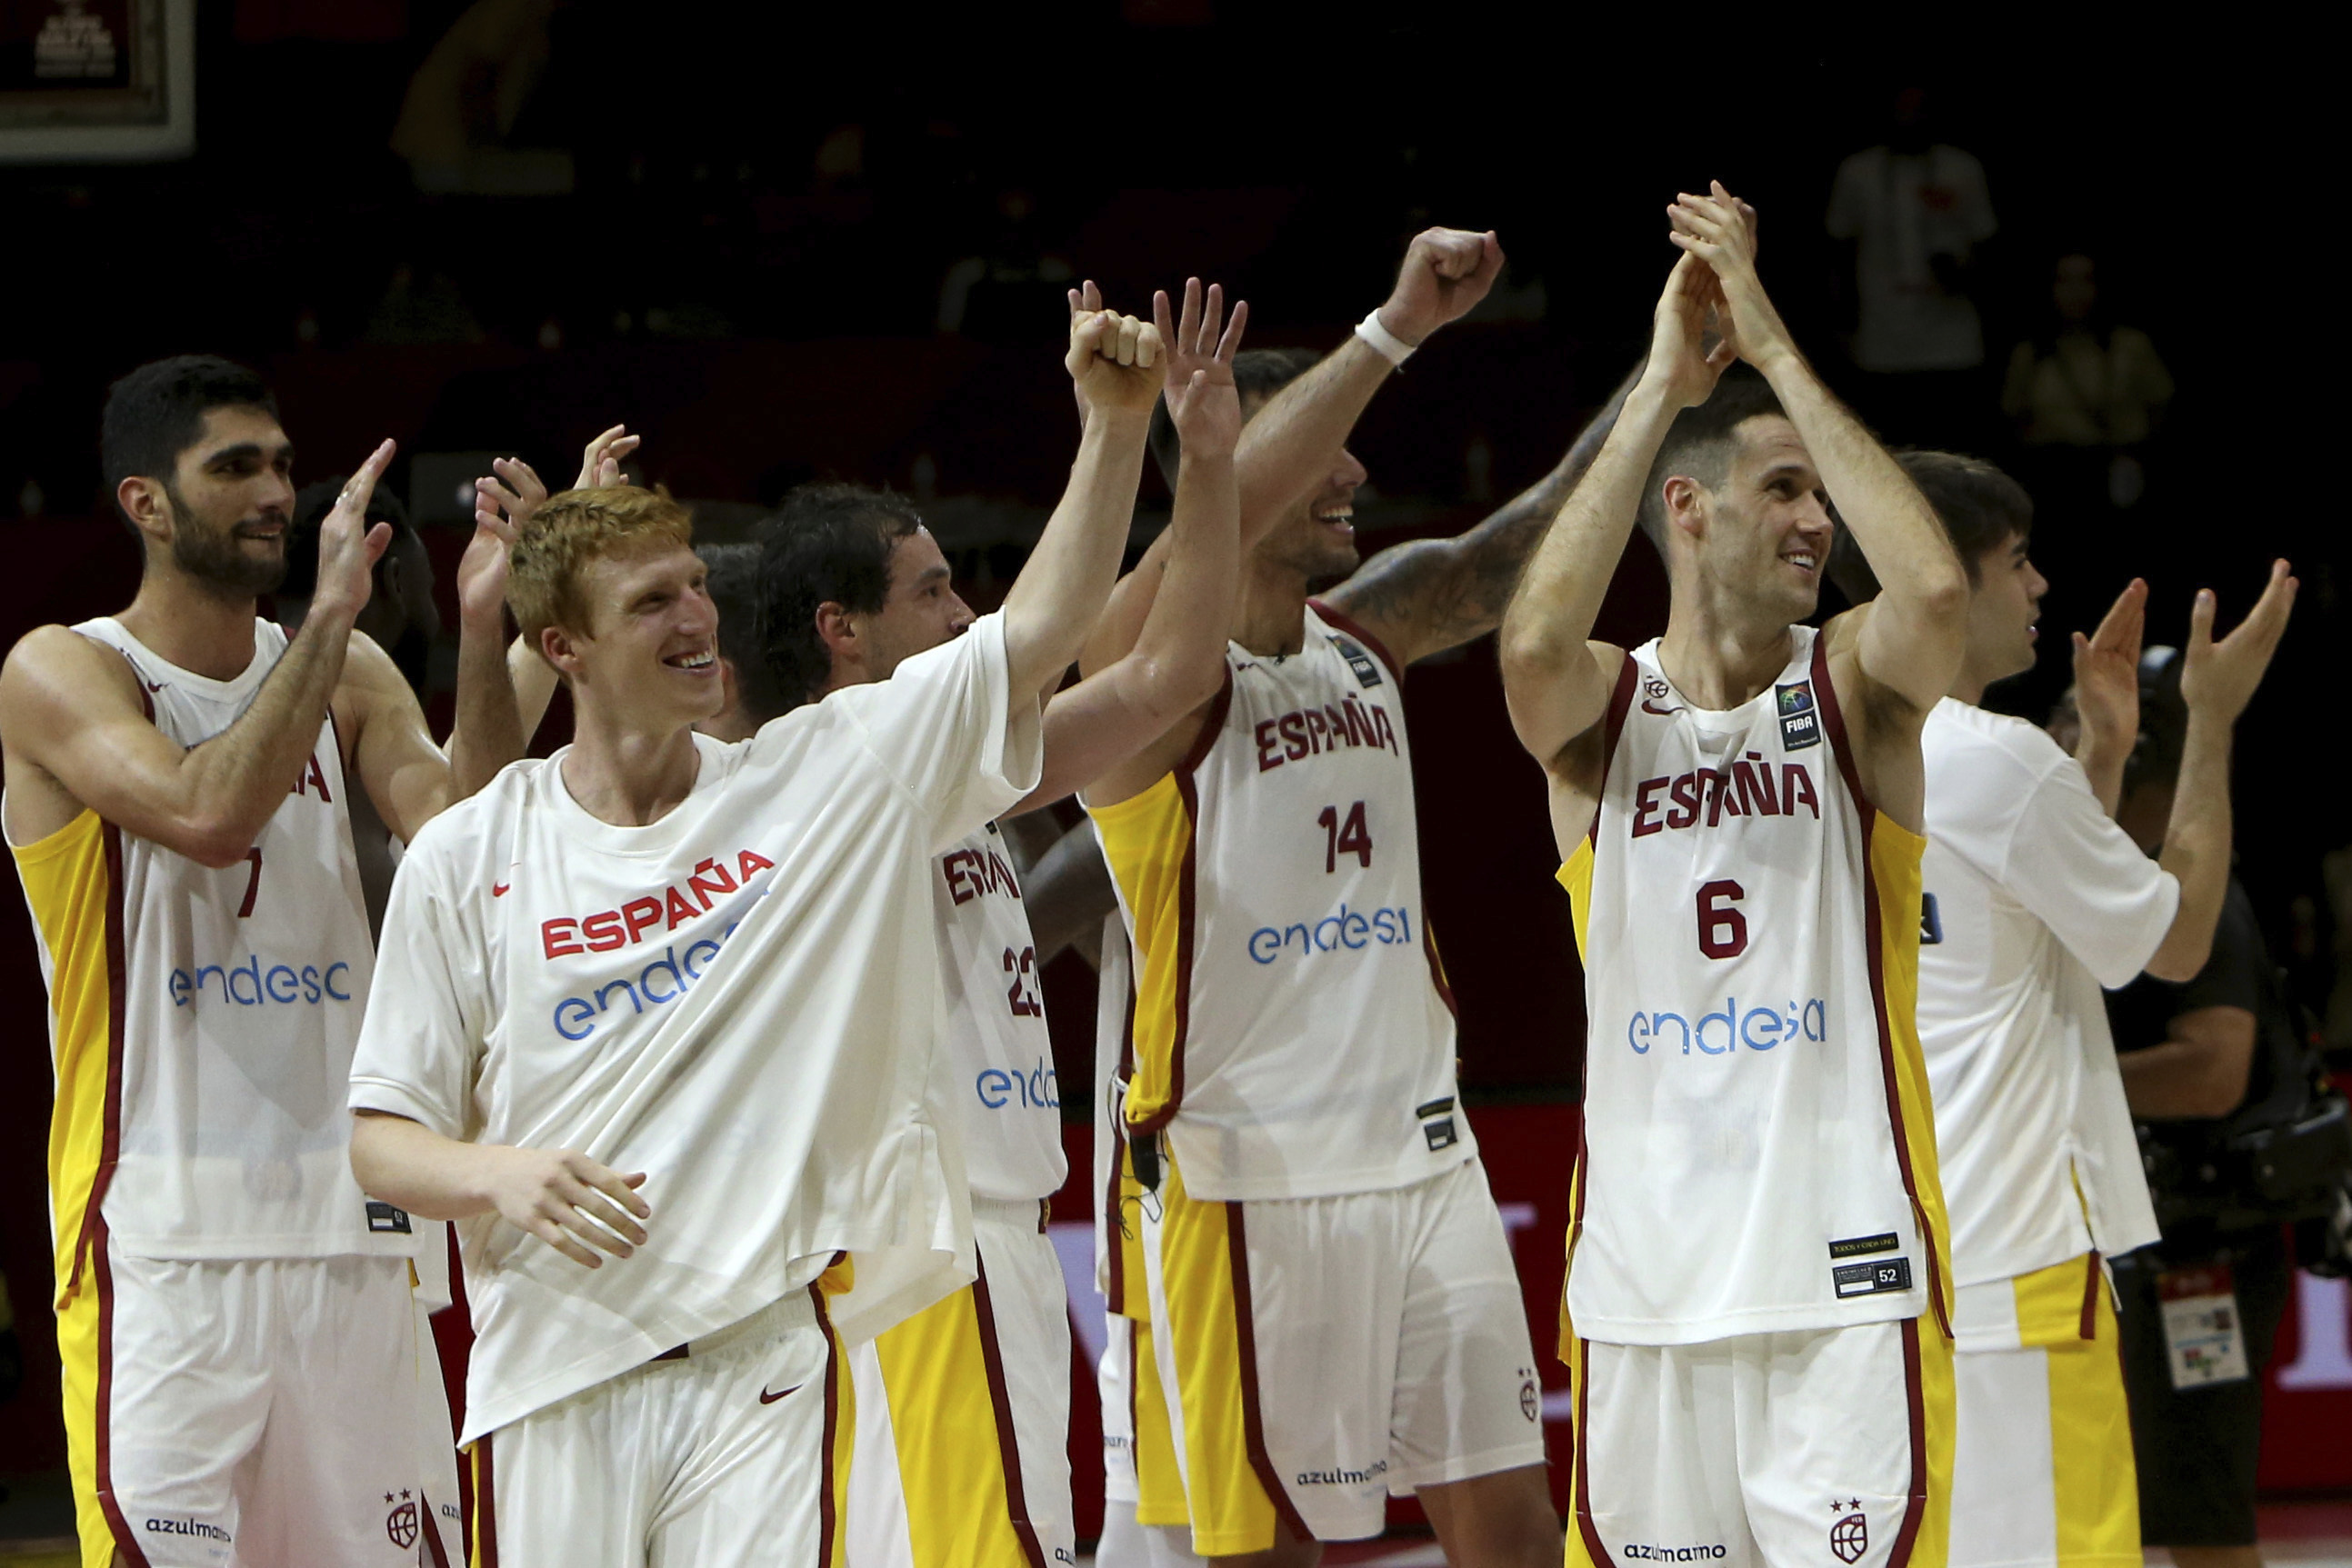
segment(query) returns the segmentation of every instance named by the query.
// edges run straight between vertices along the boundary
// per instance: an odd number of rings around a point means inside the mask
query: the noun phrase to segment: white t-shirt
[[[351,1104],[409,1117],[453,1139],[581,1152],[619,1172],[646,1171],[650,1241],[634,1256],[589,1270],[492,1214],[461,1223],[476,1340],[468,1385],[467,1440],[745,1317],[816,1277],[837,1249],[854,1253],[856,1288],[834,1303],[845,1336],[869,1337],[971,1278],[969,1202],[942,1039],[944,998],[929,886],[933,856],[1013,803],[1038,779],[1043,742],[1034,704],[1012,708],[1000,617],[990,616],[961,639],[904,663],[889,681],[855,686],[782,716],[733,747],[698,737],[700,772],[690,796],[655,824],[615,827],[587,813],[562,783],[564,756],[516,765],[421,832],[399,871],[352,1077]]]
[[[1932,710],[1923,734],[1929,843],[1926,856],[1917,1022],[1928,1065],[1958,1284],[2013,1278],[2097,1249],[2113,1256],[2158,1239],[2100,991],[2135,977],[2162,943],[2179,904],[2179,884],[2105,813],[2078,765],[2036,726],[1947,698]]]
[[[1983,363],[1984,349],[1980,320],[1974,304],[1967,297],[1947,294],[1935,277],[1932,262],[1937,256],[1959,256],[1997,231],[1982,165],[1971,153],[1938,143],[1923,153],[1895,153],[1885,145],[1864,150],[1843,160],[1833,183],[1825,226],[1832,238],[1858,240],[1857,273],[1859,315],[1854,353],[1857,363],[1867,371],[1895,371],[1965,369]]]

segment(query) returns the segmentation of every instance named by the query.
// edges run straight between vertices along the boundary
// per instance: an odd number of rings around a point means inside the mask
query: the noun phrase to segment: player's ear
[[[152,478],[136,475],[125,476],[118,485],[116,498],[122,512],[142,534],[160,541],[168,538],[172,520],[170,504],[163,485]]]
[[[1666,477],[1662,490],[1668,526],[1695,537],[1703,531],[1707,493],[1705,486],[1691,476],[1678,475]]]
[[[852,612],[837,601],[826,601],[818,605],[814,618],[817,633],[830,654],[835,657],[853,656],[862,651],[859,631]]]
[[[559,675],[568,681],[576,677],[583,665],[581,643],[586,640],[560,626],[551,624],[542,629],[538,639],[539,652]]]

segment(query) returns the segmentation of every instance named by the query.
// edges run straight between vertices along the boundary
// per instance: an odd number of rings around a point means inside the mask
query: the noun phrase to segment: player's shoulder
[[[2063,767],[2068,758],[2064,750],[2043,728],[2018,716],[2000,713],[1947,696],[1929,711],[1922,735],[1922,748],[1931,758],[1944,757],[1957,762],[1978,758],[1984,765],[2000,766],[2035,781]]]
[[[478,791],[446,807],[425,824],[404,852],[403,863],[432,868],[462,867],[489,852],[490,846],[509,837],[521,818],[533,808],[546,770],[552,766],[554,758],[526,758],[507,765]]]
[[[11,716],[19,709],[63,698],[85,712],[89,699],[113,693],[134,696],[139,678],[121,653],[70,626],[54,623],[36,627],[19,637],[0,664],[0,717]]]

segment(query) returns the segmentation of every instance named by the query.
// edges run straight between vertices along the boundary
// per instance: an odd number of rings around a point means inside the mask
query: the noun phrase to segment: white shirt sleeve
[[[2120,987],[2140,973],[2164,939],[2178,908],[2179,891],[2177,880],[2135,843],[2101,807],[2079,765],[2070,758],[2046,773],[2017,807],[1996,880],[2047,925],[2106,988]]]
[[[1042,770],[1043,737],[1041,705],[1035,694],[1012,692],[1001,613],[980,617],[962,636],[900,664],[887,680],[837,692],[830,700],[845,702],[876,758],[915,799],[932,822],[932,852],[938,852],[985,824],[1035,787]]]
[[[367,1009],[353,1058],[349,1106],[402,1115],[455,1140],[470,1138],[474,1082],[485,1033],[488,999],[486,960],[444,886],[447,860],[431,837],[423,836],[402,862],[389,899]]]

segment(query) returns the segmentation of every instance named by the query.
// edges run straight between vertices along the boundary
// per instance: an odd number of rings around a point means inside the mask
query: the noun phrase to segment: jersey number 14
[[[1374,844],[1367,827],[1365,803],[1360,800],[1352,804],[1343,821],[1336,805],[1325,806],[1317,819],[1326,834],[1326,874],[1336,873],[1338,857],[1343,853],[1355,854],[1363,869],[1370,869]]]

